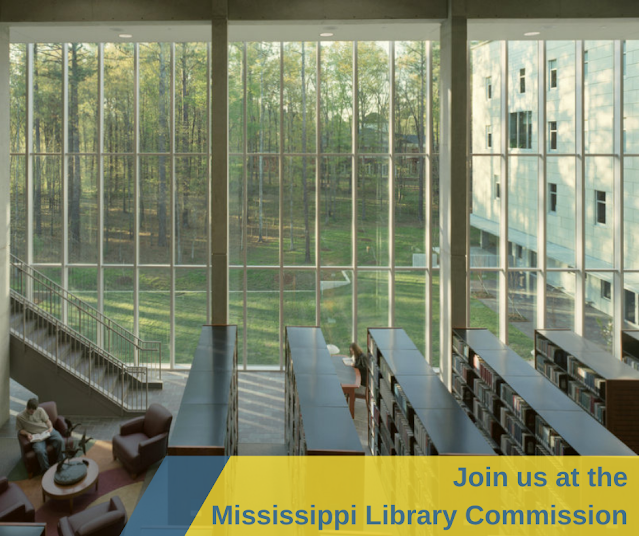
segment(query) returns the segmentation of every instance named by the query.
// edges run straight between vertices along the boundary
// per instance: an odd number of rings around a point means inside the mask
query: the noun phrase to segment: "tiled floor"
[[[246,455],[286,455],[284,443],[284,374],[279,372],[239,372],[239,453]],[[8,473],[19,460],[20,454],[15,434],[15,415],[24,409],[27,400],[35,395],[12,379],[10,387],[11,402],[10,407],[11,417],[0,429],[0,475]],[[177,416],[188,372],[173,371],[163,373],[164,386],[162,390],[150,391],[149,401],[161,403]],[[64,415],[74,423],[78,422],[83,424],[76,430],[82,433],[85,427],[88,435],[96,439],[109,440],[118,433],[120,424],[127,419],[120,417],[93,417],[70,415]],[[366,449],[366,408],[364,400],[358,399],[356,403],[355,423],[362,445]]]

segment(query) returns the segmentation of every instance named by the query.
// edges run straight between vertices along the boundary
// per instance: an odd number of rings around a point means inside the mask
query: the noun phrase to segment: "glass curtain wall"
[[[472,204],[470,240],[471,325],[490,328],[528,360],[532,358],[534,328],[571,328],[609,351],[618,352],[616,337],[621,329],[638,327],[639,259],[635,242],[639,199],[637,163],[639,154],[636,86],[639,82],[639,41],[496,41],[471,44],[472,126]]]
[[[209,64],[208,45],[204,43],[63,43],[45,44],[14,44],[11,48],[11,252],[145,340],[161,341],[164,364],[190,363],[207,314],[209,239]]]
[[[438,178],[437,165],[439,104],[438,93],[439,51],[436,42],[302,42],[268,43],[232,43],[229,50],[229,186],[230,322],[240,325],[241,358],[246,365],[283,365],[282,349],[286,325],[320,325],[327,341],[345,355],[352,340],[365,346],[367,326],[402,326],[433,363],[439,363],[438,324]]]
[[[439,48],[436,42],[252,42],[229,44],[229,321],[239,325],[240,361],[245,365],[281,365],[285,325],[321,325],[327,340],[346,354],[352,340],[365,346],[367,326],[402,326],[435,365],[439,362],[438,188]],[[11,50],[11,251],[144,339],[162,341],[164,362],[174,365],[190,362],[208,312],[210,271],[209,260],[209,137],[210,59],[206,43],[13,44]]]

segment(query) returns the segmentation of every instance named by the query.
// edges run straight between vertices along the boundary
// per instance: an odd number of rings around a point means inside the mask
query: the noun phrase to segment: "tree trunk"
[[[78,63],[78,52],[80,45],[73,43],[70,48],[71,54],[71,60],[69,86],[69,115],[68,119],[70,156],[68,173],[69,213],[69,240],[72,253],[79,253],[81,242],[81,225],[80,208],[82,192],[79,151],[80,147],[79,130],[79,108],[78,95],[81,76],[80,67]]]
[[[303,198],[304,208],[305,230],[305,264],[311,263],[310,248],[309,213],[307,178],[307,157],[303,155],[302,168]],[[305,43],[302,42],[301,76],[302,80],[302,153],[305,154],[307,150],[306,121],[307,121],[306,112],[306,91],[305,68]]]
[[[164,99],[166,93],[167,77],[163,46],[164,45],[160,44],[159,51],[159,125],[158,150],[161,154],[159,157],[159,178],[158,201],[158,247],[167,247],[167,196],[168,190],[165,163],[166,156],[163,154],[166,149],[166,139],[165,135],[167,124],[166,109]]]
[[[34,168],[34,204],[35,226],[35,233],[38,237],[42,235],[42,161],[40,157],[36,157]],[[38,44],[34,44],[33,50],[34,64],[34,100],[40,98],[39,93],[39,81],[37,63]],[[36,115],[34,122],[34,148],[36,153],[41,153],[41,133],[40,118]]]
[[[260,119],[259,124],[260,128],[259,133],[259,202],[259,219],[258,242],[263,242],[263,190],[264,168],[263,158],[262,154],[264,149],[264,130],[263,126],[264,108],[264,82],[265,54],[262,50],[262,62],[260,73]]]

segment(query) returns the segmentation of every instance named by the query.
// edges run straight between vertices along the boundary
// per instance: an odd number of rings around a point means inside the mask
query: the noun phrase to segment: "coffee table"
[[[82,480],[74,484],[67,486],[61,486],[55,483],[54,478],[58,464],[51,466],[42,477],[42,485],[43,503],[47,496],[53,499],[63,500],[68,499],[71,513],[73,512],[73,499],[87,492],[91,487],[95,485],[95,490],[98,491],[99,471],[97,463],[93,460],[86,458],[73,458],[78,461],[84,459],[88,461],[87,474]]]

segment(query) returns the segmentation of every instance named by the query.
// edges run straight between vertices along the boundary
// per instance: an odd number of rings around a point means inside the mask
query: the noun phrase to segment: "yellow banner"
[[[360,535],[448,534],[453,535],[602,534],[602,530],[613,530],[615,534],[639,534],[639,509],[636,505],[639,476],[639,458],[585,457],[234,457],[230,459],[199,511],[186,535],[216,534],[243,535],[331,534]]]

